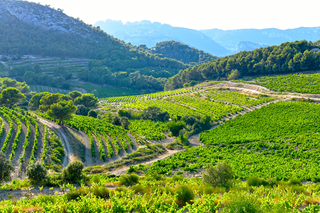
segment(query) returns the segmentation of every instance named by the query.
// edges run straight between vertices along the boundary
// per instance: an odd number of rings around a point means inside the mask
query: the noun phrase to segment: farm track
[[[44,119],[39,117],[39,121],[44,124],[48,127],[54,130],[61,140],[63,144],[64,152],[65,150],[65,155],[63,163],[63,168],[67,167],[68,163],[72,161],[72,156],[73,156],[71,151],[70,144],[67,137],[66,136],[64,132],[62,127],[58,124]]]
[[[21,121],[22,131],[20,136],[19,141],[17,148],[15,152],[15,154],[11,162],[12,162],[12,166],[14,167],[14,172],[11,174],[13,179],[15,179],[19,178],[20,163],[19,159],[22,157],[23,153],[23,144],[25,140],[25,137],[27,132],[27,128],[24,122],[20,120]]]

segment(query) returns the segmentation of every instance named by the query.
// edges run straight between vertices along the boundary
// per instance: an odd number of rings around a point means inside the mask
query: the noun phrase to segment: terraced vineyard
[[[90,140],[91,150],[92,157],[96,156],[95,140],[94,137],[97,138],[98,144],[97,146],[99,154],[101,160],[106,161],[106,157],[107,155],[110,159],[115,151],[110,147],[114,146],[117,155],[120,153],[121,149],[127,152],[129,148],[133,150],[134,146],[132,139],[128,136],[126,131],[122,127],[116,126],[110,124],[94,118],[85,116],[80,116],[74,115],[71,119],[66,122],[67,125],[78,130],[84,131],[88,136]]]
[[[35,93],[45,92],[56,93],[67,94],[72,91],[57,88],[45,86],[39,85],[30,85],[29,88],[30,86],[30,91],[37,92]]]
[[[280,92],[285,92],[285,91],[289,92],[306,93],[315,94],[319,94],[320,92],[320,73],[315,73],[317,74],[300,74],[282,75],[270,77],[262,77],[254,79],[247,83],[257,84],[265,87],[271,90],[277,91]]]
[[[224,116],[238,112],[244,109],[239,106],[234,106],[223,103],[217,102],[213,102],[209,100],[198,97],[194,95],[190,95],[186,94],[186,95],[175,96],[166,98],[167,99],[158,100],[142,101],[130,104],[125,104],[121,105],[121,107],[141,110],[145,109],[150,106],[155,106],[160,108],[164,111],[168,112],[171,118],[177,118],[178,116],[182,117],[186,115],[198,115],[202,117],[206,116],[210,116],[214,122],[220,119]]]
[[[83,68],[87,68],[87,65],[89,61],[89,59],[79,59],[73,58],[69,59],[49,58],[32,57],[28,58],[24,58],[20,60],[12,61],[8,61],[7,64],[10,67],[34,66],[35,64],[39,64],[41,68],[44,72],[52,72],[55,68],[59,66],[63,66],[67,68],[67,70],[72,71],[77,71],[82,69]]]
[[[1,151],[6,154],[7,158],[11,160],[13,165],[15,168],[14,177],[21,176],[25,176],[26,168],[29,164],[35,161],[41,161],[43,153],[43,132],[40,132],[43,130],[44,126],[38,122],[35,118],[25,111],[21,110],[16,111],[3,107],[0,108],[1,122],[1,127],[0,131],[1,135],[1,139],[0,143]],[[55,149],[50,144],[45,148],[51,152]],[[62,167],[62,161],[55,162],[56,168]],[[46,157],[48,157],[49,161],[54,157],[50,155]],[[61,144],[55,148],[63,149]],[[43,162],[45,166],[50,166],[44,160]],[[49,140],[49,143],[53,142]]]

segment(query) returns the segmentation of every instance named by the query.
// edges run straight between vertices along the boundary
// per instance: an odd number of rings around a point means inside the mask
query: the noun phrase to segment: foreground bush
[[[69,182],[76,182],[76,181],[81,179],[82,175],[82,171],[84,167],[83,163],[80,161],[75,161],[71,163],[63,170],[63,179]]]
[[[28,179],[32,182],[41,182],[45,180],[47,176],[47,171],[44,166],[43,166],[41,162],[37,161],[37,162],[32,163],[28,166],[27,170],[27,174],[26,172]]]
[[[122,185],[128,186],[131,185],[137,184],[139,181],[139,176],[135,174],[131,174],[129,175],[121,175],[119,179],[119,184]]]
[[[194,198],[195,196],[192,190],[188,186],[182,185],[183,186],[179,186],[176,192],[177,194],[177,198],[176,202],[179,206],[183,206],[187,204],[185,203],[191,203],[191,202]]]
[[[210,184],[214,186],[221,186],[228,187],[231,185],[234,174],[231,167],[228,163],[224,162],[219,162],[215,165],[217,166],[214,166],[210,164],[208,166],[205,173],[203,175],[203,179],[204,183],[206,183]]]
[[[14,170],[13,166],[12,166],[10,161],[6,159],[6,157],[4,153],[0,151],[0,185],[5,181],[9,181],[11,179],[10,174]]]

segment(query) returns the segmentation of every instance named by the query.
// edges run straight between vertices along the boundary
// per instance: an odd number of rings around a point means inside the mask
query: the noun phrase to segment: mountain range
[[[202,30],[195,30],[184,28],[171,26],[167,24],[163,24],[156,22],[145,21],[135,22],[128,22],[124,24],[120,21],[116,21],[108,19],[105,21],[100,21],[94,24],[95,26],[99,26],[108,33],[120,39],[135,45],[146,44],[149,48],[154,46],[159,42],[170,40],[175,40],[216,56],[223,56],[233,54],[240,51],[247,50],[251,50],[254,46],[258,48],[267,46],[278,45],[285,42],[292,42],[298,40],[317,41],[320,37],[320,27],[304,27],[284,30],[272,28],[266,29],[251,29],[229,30],[214,29]]]
[[[120,21],[107,20],[105,21],[100,21],[94,24],[94,26],[98,26],[107,33],[115,37],[130,43],[134,45],[138,45],[145,44],[149,48],[156,46],[157,43],[164,41],[174,40],[180,42],[197,49],[201,50],[215,56],[227,55],[230,51],[220,45],[212,39],[207,36],[203,33],[195,30],[185,28],[177,27],[173,27],[169,25],[156,22],[153,23],[149,21],[133,22],[134,23],[128,22],[124,24]]]

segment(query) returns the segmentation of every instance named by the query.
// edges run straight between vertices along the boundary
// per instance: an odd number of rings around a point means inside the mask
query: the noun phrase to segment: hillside
[[[188,66],[176,60],[166,58],[160,55],[154,55],[142,49],[138,49],[130,44],[127,44],[107,34],[98,28],[93,27],[84,23],[78,19],[75,19],[64,14],[62,10],[56,10],[49,7],[34,3],[30,3],[26,1],[1,1],[0,30],[0,35],[2,39],[0,45],[0,55],[7,56],[4,58],[13,58],[18,59],[24,55],[34,55],[44,57],[51,56],[63,59],[68,58],[76,58],[76,60],[87,59],[96,59],[89,64],[89,69],[85,69],[86,75],[92,75],[91,69],[95,67],[104,68],[108,67],[109,73],[104,72],[99,76],[99,80],[104,79],[112,79],[109,81],[97,81],[90,78],[83,77],[82,80],[89,81],[95,83],[126,87],[137,89],[163,90],[164,80],[158,78],[166,78],[170,77]],[[148,86],[144,85],[141,86],[129,85],[130,81],[126,81],[126,85],[119,85],[115,80],[119,74],[118,71],[125,71],[131,69],[130,73],[144,69],[141,73],[142,82],[147,82]],[[18,67],[22,71],[18,74],[22,77],[26,71],[34,71],[26,66],[28,70]],[[16,73],[10,76],[17,76]],[[164,75],[160,73],[167,73]],[[80,69],[74,71],[80,71]]]
[[[278,46],[272,46],[264,48],[256,49],[252,51],[244,51],[233,55],[220,58],[214,61],[188,68],[188,69],[181,71],[175,76],[166,81],[165,90],[169,90],[183,87],[184,84],[193,80],[195,81],[202,82],[207,80],[228,79],[232,80],[240,78],[242,76],[253,76],[257,75],[280,74],[311,70],[318,70],[320,63],[320,51],[318,51],[316,43],[308,42],[304,40],[302,41],[284,43]]]
[[[128,22],[124,24],[120,21],[114,21],[109,19],[105,21],[100,21],[94,24],[96,26],[100,26],[101,29],[113,36],[137,46],[145,44],[149,48],[153,47],[160,42],[174,40],[189,46],[208,53],[214,56],[219,56],[228,54],[231,51],[229,51],[210,38],[199,31],[190,29],[177,27],[173,27],[169,25],[156,22],[152,23],[150,21],[132,22],[134,23]]]
[[[218,58],[218,57],[213,56],[200,50],[190,47],[189,46],[176,41],[166,41],[158,43],[157,43],[155,47],[151,48],[151,52],[155,54],[162,54],[164,57],[171,58],[175,59],[182,62],[186,64],[198,64],[207,62],[212,61]]]

